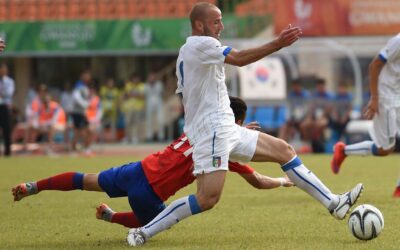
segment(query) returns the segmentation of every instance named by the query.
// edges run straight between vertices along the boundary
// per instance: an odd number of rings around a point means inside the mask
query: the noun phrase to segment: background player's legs
[[[16,202],[27,196],[31,195],[36,194],[42,191],[47,190],[69,191],[78,189],[83,190],[92,191],[96,191],[103,192],[102,188],[98,185],[98,174],[86,174],[75,172],[66,172],[34,182],[22,183],[11,189]]]
[[[298,187],[309,194],[325,206],[327,209],[331,210],[338,205],[338,196],[334,194],[309,170],[305,167],[297,156],[294,150],[289,144],[282,140],[266,134],[260,133],[257,143],[257,148],[252,160],[258,162],[275,162],[280,164],[292,182]]]
[[[375,114],[373,121],[373,129],[370,134],[374,141],[364,141],[350,145],[346,145],[342,142],[336,143],[334,147],[333,157],[331,163],[331,168],[334,174],[339,173],[341,166],[345,159],[349,155],[365,155],[384,156],[388,155],[394,151],[395,147],[395,140],[397,131],[397,127],[399,127],[400,121],[399,115],[397,114],[395,109],[388,109],[381,105],[379,110],[379,114]]]
[[[162,231],[166,230],[181,220],[198,213],[211,209],[219,200],[222,192],[225,179],[226,171],[222,170],[223,171],[215,171],[210,173],[197,176],[197,191],[196,195],[191,195],[177,200],[173,202],[164,210],[150,222],[141,229],[146,238],[151,237]]]
[[[377,156],[385,156],[393,152],[395,148],[395,141],[397,129],[396,126],[398,118],[395,109],[389,109],[380,104],[379,110],[380,112],[376,114],[373,119],[373,129],[371,135],[374,141],[364,141],[356,144],[348,145],[344,147],[344,151],[345,155],[364,155],[371,154]]]

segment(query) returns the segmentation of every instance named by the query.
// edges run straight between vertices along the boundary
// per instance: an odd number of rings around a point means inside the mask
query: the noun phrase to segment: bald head
[[[210,3],[206,2],[200,2],[195,4],[192,9],[190,13],[190,18],[192,29],[192,35],[200,35],[211,36],[219,39],[220,32],[223,30],[222,17],[221,12],[218,7]]]
[[[217,8],[216,6],[210,3],[206,2],[200,2],[196,4],[195,4],[192,9],[190,13],[190,19],[192,28],[195,28],[195,21],[199,21],[203,22],[205,19],[207,15],[207,11],[212,8]]]

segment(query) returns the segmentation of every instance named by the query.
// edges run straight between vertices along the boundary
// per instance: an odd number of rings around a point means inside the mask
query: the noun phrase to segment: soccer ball
[[[351,232],[357,239],[362,240],[370,240],[376,238],[380,234],[384,227],[384,219],[382,213],[375,207],[366,203],[355,208],[351,214],[348,221],[348,227]]]

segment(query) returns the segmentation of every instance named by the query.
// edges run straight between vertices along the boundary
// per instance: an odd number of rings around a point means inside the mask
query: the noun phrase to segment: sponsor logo
[[[152,30],[149,28],[144,27],[139,23],[134,23],[132,26],[131,30],[131,34],[132,42],[138,47],[145,47],[150,45],[152,40]]]

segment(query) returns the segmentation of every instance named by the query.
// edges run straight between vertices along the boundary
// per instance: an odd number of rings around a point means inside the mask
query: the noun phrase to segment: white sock
[[[337,206],[339,199],[337,195],[332,193],[308,168],[304,166],[299,158],[296,156],[291,160],[282,166],[282,168],[285,172],[289,178],[296,186],[304,191],[320,202],[321,204],[329,210],[331,210]]]
[[[168,206],[150,222],[146,225],[140,228],[145,235],[147,239],[159,233],[160,232],[165,230],[176,224],[180,221],[190,216],[201,212],[201,210],[194,195],[189,195],[191,196],[184,197],[174,201]]]
[[[400,187],[400,178],[398,178],[397,182],[396,187]]]
[[[376,146],[373,141],[365,141],[357,143],[348,145],[346,145],[344,151],[346,155],[365,155],[376,154],[376,150],[377,150]]]

